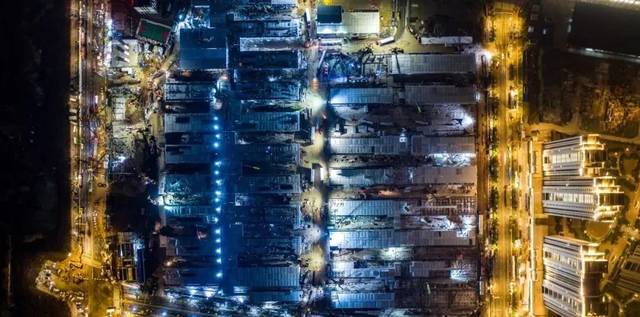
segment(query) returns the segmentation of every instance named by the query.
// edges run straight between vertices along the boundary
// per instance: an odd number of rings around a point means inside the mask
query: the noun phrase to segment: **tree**
[[[492,186],[490,191],[489,200],[490,208],[492,209],[496,209],[498,205],[499,197],[499,193],[497,187],[493,186]]]
[[[492,181],[497,181],[498,177],[498,167],[499,163],[497,157],[492,155],[489,162],[489,174]]]

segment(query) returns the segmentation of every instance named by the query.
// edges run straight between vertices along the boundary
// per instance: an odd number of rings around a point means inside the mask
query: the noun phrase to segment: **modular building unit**
[[[168,80],[165,85],[165,102],[209,102],[215,99],[215,93],[216,91],[214,82],[191,82],[172,80]]]
[[[404,95],[405,103],[409,105],[442,105],[457,104],[461,105],[468,104],[474,104],[478,102],[476,88],[471,86],[462,87],[439,85],[405,85]]]
[[[212,133],[218,131],[221,126],[217,123],[212,115],[206,113],[200,114],[174,114],[168,113],[164,115],[164,133]]]
[[[382,185],[411,185],[442,184],[476,184],[477,180],[477,171],[476,166],[446,167],[419,166],[418,167],[380,168],[329,169],[329,180],[331,185],[336,185],[350,187],[356,187]]]
[[[317,34],[321,37],[335,37],[339,36],[344,37],[378,35],[380,32],[380,13],[377,11],[353,11],[351,12],[341,12],[340,23],[325,23],[321,21],[317,21]]]
[[[235,270],[234,279],[234,286],[245,286],[251,288],[299,288],[300,284],[300,265],[291,265],[293,266],[253,267],[240,267]]]
[[[300,144],[296,143],[279,144],[275,143],[253,143],[251,144],[238,144],[234,146],[235,151],[238,159],[244,162],[276,164],[296,164],[300,163]]]
[[[329,103],[333,105],[348,104],[392,104],[394,100],[394,95],[393,88],[388,87],[386,88],[335,88],[330,90]]]
[[[420,229],[405,230],[383,229],[366,229],[362,230],[337,231],[330,231],[329,236],[329,243],[330,247],[340,249],[375,249],[397,247],[438,246],[471,246],[475,245],[475,231],[471,231],[463,233],[458,231],[431,231]]]
[[[292,174],[290,175],[270,175],[248,176],[243,176],[238,179],[236,183],[236,193],[254,193],[256,194],[261,193],[286,194],[299,194],[302,192],[301,187],[301,174]]]
[[[408,211],[408,202],[400,200],[387,200],[383,199],[379,200],[364,200],[342,199],[330,199],[328,208],[330,216],[395,216]]]
[[[232,124],[232,130],[239,132],[267,132],[292,133],[300,131],[301,125],[300,112],[249,112],[235,115]]]
[[[476,72],[476,56],[472,54],[396,54],[387,56],[391,75],[410,75],[433,74],[464,74]]]
[[[182,28],[180,31],[180,39],[179,62],[181,68],[186,69],[201,70],[220,69],[224,69],[228,67],[228,54],[226,29],[222,28],[200,28],[194,29]]]

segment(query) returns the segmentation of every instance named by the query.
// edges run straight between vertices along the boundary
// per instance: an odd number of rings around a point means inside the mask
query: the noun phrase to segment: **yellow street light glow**
[[[514,247],[517,251],[518,250],[522,247],[522,241],[519,239],[518,239],[514,241]]]
[[[494,54],[488,50],[484,49],[486,50],[482,50],[482,52],[481,52],[483,56],[484,56],[488,63],[489,62],[492,60]]]
[[[315,245],[317,246],[314,246],[309,254],[307,254],[308,260],[309,269],[314,272],[318,272],[318,271],[322,270],[323,267],[325,263],[324,257],[324,253],[322,249],[319,245]]]
[[[320,96],[314,95],[316,96],[311,96],[310,101],[311,106],[315,109],[318,109],[322,107],[325,103],[325,102]]]

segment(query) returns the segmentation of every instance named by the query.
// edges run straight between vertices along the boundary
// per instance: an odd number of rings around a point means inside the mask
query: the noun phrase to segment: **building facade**
[[[154,16],[159,14],[159,3],[155,0],[134,0],[133,3],[133,7],[135,11],[144,16]]]
[[[542,159],[544,177],[543,182],[542,200],[544,212],[550,215],[593,221],[612,221],[622,209],[622,190],[616,183],[616,177],[606,175],[605,166],[606,158],[605,145],[601,141],[598,135],[585,135],[548,142],[544,145]]]
[[[633,251],[624,259],[617,273],[617,277],[615,285],[619,289],[625,292],[638,294],[640,291],[640,244],[636,244],[628,247]]]
[[[582,240],[559,236],[548,236],[544,238],[543,249],[544,276],[543,285],[543,298],[545,307],[562,317],[579,316],[606,316],[607,303],[603,301],[603,297],[598,284],[607,270],[607,261],[603,252],[597,252],[597,244]]]

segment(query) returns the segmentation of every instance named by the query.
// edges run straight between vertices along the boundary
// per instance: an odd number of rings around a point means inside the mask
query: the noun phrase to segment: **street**
[[[106,82],[104,67],[102,63],[106,39],[105,22],[108,18],[106,9],[110,4],[105,1],[71,1],[69,16],[71,27],[70,50],[72,86],[77,87],[77,98],[72,94],[69,104],[71,144],[70,149],[71,164],[70,175],[72,187],[71,229],[72,245],[67,259],[58,265],[62,267],[69,267],[71,276],[81,276],[92,281],[81,283],[57,285],[64,288],[78,289],[88,294],[86,310],[79,310],[76,305],[66,298],[73,314],[92,312],[103,314],[111,299],[110,284],[106,282],[102,269],[106,259],[106,245],[105,218],[107,189],[105,185],[106,171],[103,163],[106,155],[106,136],[104,111]]]
[[[522,294],[522,283],[518,279],[518,271],[520,252],[524,248],[522,241],[514,248],[515,239],[520,239],[519,234],[527,223],[518,219],[527,219],[518,203],[521,184],[526,184],[523,179],[526,173],[518,173],[519,170],[527,171],[522,158],[526,158],[526,146],[522,145],[522,136],[518,133],[524,111],[520,102],[522,90],[521,64],[524,46],[518,33],[522,26],[517,6],[506,3],[495,3],[493,19],[489,22],[496,40],[486,47],[492,54],[494,85],[490,95],[497,99],[497,115],[492,123],[497,133],[492,155],[497,158],[497,177],[491,185],[500,194],[492,221],[497,221],[497,241],[492,279],[490,285],[492,296],[489,308],[489,316],[503,316],[516,312],[520,303],[519,298]]]

